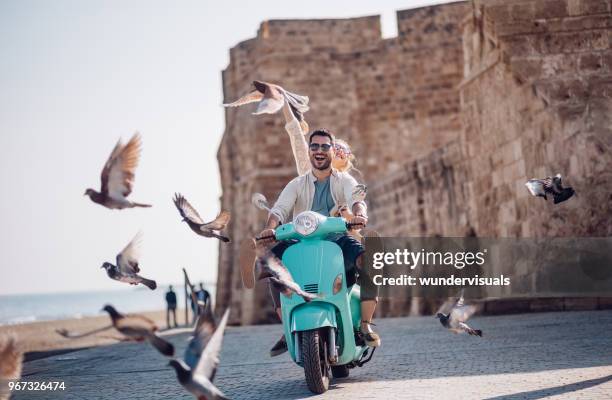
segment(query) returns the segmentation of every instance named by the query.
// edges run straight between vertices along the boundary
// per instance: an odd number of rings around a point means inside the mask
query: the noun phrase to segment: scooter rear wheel
[[[308,389],[314,393],[321,394],[328,390],[330,381],[330,367],[327,358],[326,343],[317,330],[312,330],[302,332],[302,341],[301,345],[303,366]]]

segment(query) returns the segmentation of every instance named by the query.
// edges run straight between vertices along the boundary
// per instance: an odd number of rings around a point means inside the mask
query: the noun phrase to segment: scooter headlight
[[[342,288],[343,279],[343,275],[341,272],[340,275],[339,273],[335,279],[334,279],[332,291],[333,295],[337,294]]]
[[[299,214],[294,221],[294,225],[296,232],[304,236],[312,234],[318,227],[320,220],[317,213],[310,211],[306,211]]]

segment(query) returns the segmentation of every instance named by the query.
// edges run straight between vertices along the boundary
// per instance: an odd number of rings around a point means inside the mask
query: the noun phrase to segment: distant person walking
[[[168,290],[166,293],[165,298],[167,305],[167,310],[166,317],[167,327],[170,328],[170,312],[173,316],[174,327],[178,327],[176,317],[177,299],[176,294],[173,290],[172,284],[170,285]]]
[[[200,289],[194,292],[196,298],[199,304],[201,301],[202,308],[193,302],[193,296],[191,299],[191,305],[193,313],[193,323],[195,323],[201,311],[210,299],[210,294],[204,287],[202,282],[200,282],[199,287]]]

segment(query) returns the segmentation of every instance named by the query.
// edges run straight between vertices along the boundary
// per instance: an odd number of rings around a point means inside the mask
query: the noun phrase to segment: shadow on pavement
[[[484,400],[535,400],[568,393],[593,387],[607,382],[612,380],[612,374],[604,377],[578,382],[571,384],[524,392],[519,392],[514,394],[497,396],[495,397],[490,397]]]

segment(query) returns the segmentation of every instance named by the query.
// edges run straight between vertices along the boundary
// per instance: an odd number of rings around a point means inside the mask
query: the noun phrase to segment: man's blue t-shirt
[[[333,208],[335,204],[333,198],[331,194],[330,185],[330,180],[328,176],[326,179],[322,180],[318,179],[314,182],[315,190],[311,211],[316,212],[328,217],[330,216],[330,212]]]

